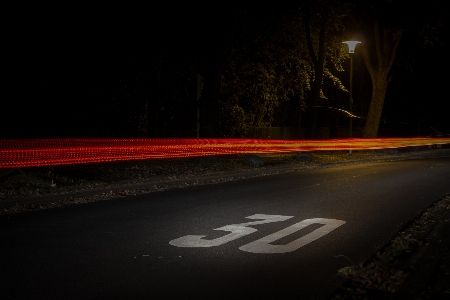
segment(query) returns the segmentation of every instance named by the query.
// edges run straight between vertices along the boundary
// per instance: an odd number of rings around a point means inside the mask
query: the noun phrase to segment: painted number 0
[[[239,248],[241,250],[254,253],[285,253],[294,251],[327,234],[345,223],[345,221],[332,219],[319,218],[304,220],[270,235],[245,245]],[[187,235],[168,242],[172,245],[179,247],[209,247],[218,246],[252,233],[258,230],[248,226],[284,221],[294,217],[292,216],[268,215],[260,214],[256,214],[245,218],[250,219],[262,220],[238,224],[228,225],[213,230],[218,230],[229,231],[230,233],[222,237],[211,240],[207,240],[203,239],[204,235]],[[285,245],[272,245],[270,244],[284,237],[294,233],[312,224],[322,224],[325,225],[300,238]]]

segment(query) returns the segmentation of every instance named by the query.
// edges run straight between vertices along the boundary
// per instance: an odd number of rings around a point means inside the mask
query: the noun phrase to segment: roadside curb
[[[395,293],[394,292],[389,300],[404,300],[425,299],[429,297],[431,292],[430,287],[437,270],[442,259],[449,256],[450,240],[450,222],[444,222],[437,225],[433,231],[428,235],[427,239],[428,245],[422,253],[413,264],[410,272]]]
[[[435,300],[450,299],[450,213],[448,205],[450,195],[446,193],[418,215],[404,225],[391,240],[384,244],[367,259],[359,264],[356,269],[339,273],[348,267],[341,269],[338,273],[343,280],[327,299],[338,299],[342,300],[353,299],[378,300],[418,300],[431,299]],[[400,282],[399,280],[404,272],[404,277]],[[405,261],[402,257],[410,257]]]

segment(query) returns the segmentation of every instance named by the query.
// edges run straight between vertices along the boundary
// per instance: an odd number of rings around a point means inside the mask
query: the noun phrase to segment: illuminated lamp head
[[[348,45],[349,53],[354,53],[355,48],[357,44],[362,43],[358,41],[344,41],[346,42],[342,42]]]

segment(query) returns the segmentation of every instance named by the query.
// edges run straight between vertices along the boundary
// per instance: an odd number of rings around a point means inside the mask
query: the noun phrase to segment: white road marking
[[[346,223],[345,221],[332,219],[318,218],[307,219],[260,239],[240,247],[239,249],[247,252],[258,253],[281,253],[292,252],[322,237],[342,225]],[[269,244],[306,227],[312,224],[323,224],[325,225],[304,236],[286,245],[271,245]]]
[[[206,240],[202,238],[206,235],[189,235],[178,238],[170,241],[169,244],[179,247],[209,247],[218,246],[252,233],[258,230],[247,226],[264,224],[268,223],[284,221],[293,217],[293,216],[270,215],[260,214],[256,214],[245,218],[252,219],[262,219],[262,221],[257,221],[245,223],[228,225],[213,230],[220,230],[227,231],[231,232],[231,233],[222,237],[211,240]]]

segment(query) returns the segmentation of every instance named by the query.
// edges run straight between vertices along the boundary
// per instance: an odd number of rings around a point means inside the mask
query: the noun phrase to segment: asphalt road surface
[[[450,158],[429,159],[347,165],[247,179],[213,185],[184,188],[112,200],[0,217],[1,232],[0,299],[250,299],[327,299],[343,280],[336,276],[338,268],[363,262],[387,242],[409,221],[413,219],[424,209],[450,191]]]

